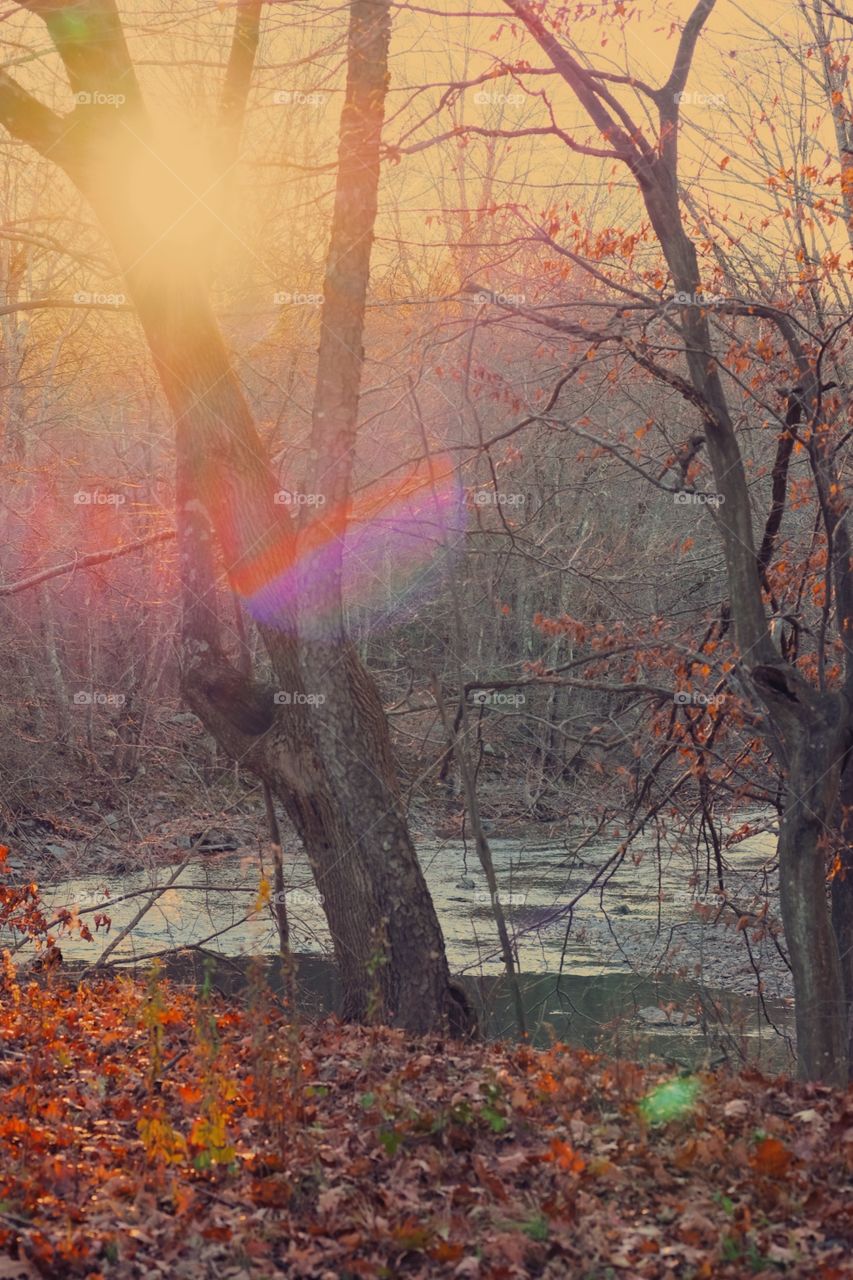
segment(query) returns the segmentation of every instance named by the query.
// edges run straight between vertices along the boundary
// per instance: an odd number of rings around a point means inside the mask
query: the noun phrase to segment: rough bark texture
[[[799,1073],[804,1078],[846,1086],[848,1060],[846,998],[838,936],[832,928],[827,899],[828,835],[835,817],[846,713],[838,698],[816,709],[791,746],[787,793],[780,829],[779,848],[781,909],[794,980]]]
[[[188,262],[183,212],[193,198],[159,161],[114,0],[30,0],[24,6],[43,18],[74,92],[122,95],[121,108],[82,105],[63,120],[0,72],[0,118],[12,134],[58,162],[90,200],[115,249],[176,423],[178,536],[183,596],[183,680],[186,699],[229,755],[262,777],[280,799],[303,841],[324,905],[343,982],[347,1017],[389,1020],[416,1033],[442,1030],[464,1035],[475,1028],[467,1001],[450,979],[441,931],[400,805],[385,714],[374,682],[340,624],[339,567],[331,575],[331,627],[318,627],[314,579],[302,580],[308,600],[280,599],[259,625],[279,690],[291,696],[287,705],[247,677],[227,658],[215,601],[219,558],[232,588],[250,602],[257,584],[274,583],[298,562],[297,529],[274,499],[274,479],[207,300],[208,263]],[[341,130],[339,179],[326,280],[321,353],[312,441],[317,487],[328,495],[331,527],[323,532],[340,551],[345,528],[363,356],[361,338],[379,170],[379,143],[387,84],[389,0],[352,0],[348,83]],[[240,0],[221,109],[222,155],[227,161],[236,153],[262,6],[251,0]],[[128,193],[147,164],[163,193],[162,208],[141,210]],[[324,693],[321,710],[298,700],[307,689]]]
[[[838,947],[846,998],[846,1025],[848,1049],[848,1063],[853,1064],[853,757],[847,753],[841,783],[839,812],[832,828],[839,833],[840,839],[836,854],[838,861],[831,883],[831,901],[832,923]]]
[[[213,579],[210,525],[214,526],[227,569],[238,582],[249,558],[263,578],[273,580],[295,553],[290,517],[273,500],[273,479],[212,319],[198,305],[185,315],[189,283],[181,290],[178,320],[164,315],[161,297],[152,301],[143,290],[134,295],[178,428],[182,576],[187,603],[184,681],[187,699],[227,752],[266,779],[279,798],[303,840],[324,905],[344,985],[346,1017],[388,1019],[419,1033],[449,1024],[462,1032],[439,925],[398,799],[386,718],[375,684],[345,636],[297,638],[295,621],[284,604],[277,625],[261,628],[280,690],[292,696],[289,705],[275,704],[273,689],[261,689],[240,674],[220,650],[210,596]],[[299,702],[305,692],[323,694],[320,706]]]

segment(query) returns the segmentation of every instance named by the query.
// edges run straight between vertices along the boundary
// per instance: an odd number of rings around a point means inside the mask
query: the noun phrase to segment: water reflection
[[[582,864],[561,842],[491,840],[501,899],[513,932],[528,1024],[537,1044],[555,1038],[631,1056],[634,1045],[644,1056],[652,1042],[663,1055],[692,1062],[709,1055],[749,1053],[781,1067],[787,1064],[783,1039],[762,1030],[755,999],[707,989],[696,982],[636,976],[657,973],[665,942],[695,918],[694,904],[710,892],[700,869],[677,847],[613,867],[614,842],[602,840],[585,846]],[[87,875],[45,889],[50,906],[82,909],[89,924],[96,910],[111,916],[110,937],[90,943],[71,937],[60,941],[65,959],[95,962],[103,946],[133,924],[109,956],[124,963],[142,963],[165,951],[198,946],[221,956],[220,974],[242,971],[247,956],[276,954],[277,937],[269,902],[256,911],[260,873],[257,857],[229,853],[187,862],[185,866],[134,871],[106,879]],[[513,1016],[505,986],[490,896],[475,856],[460,843],[425,842],[418,851],[443,929],[451,970],[466,977],[491,1035],[513,1034]],[[325,918],[305,860],[295,856],[286,860],[287,904],[293,950],[300,956],[306,996],[324,1009],[336,1008],[336,985]],[[748,840],[726,856],[740,867],[761,868],[774,852],[772,835]],[[765,1000],[767,1012],[780,1030],[790,1028],[790,1008],[778,1001]],[[658,1006],[670,1004],[688,1016],[691,1025],[670,1025]],[[606,892],[582,893],[595,878],[607,881]],[[731,1028],[733,1041],[719,1030],[720,1025]],[[135,924],[142,903],[150,907]]]
[[[759,1064],[768,1073],[791,1070],[790,1046],[756,1018],[753,1004],[742,997],[674,979],[639,979],[634,975],[616,974],[582,977],[522,973],[520,981],[530,1041],[541,1048],[558,1041],[628,1059],[647,1060],[651,1054],[685,1067],[738,1065],[747,1060]],[[213,960],[213,984],[225,994],[241,996],[247,988],[252,960],[246,957],[212,956],[197,950],[169,956],[164,971],[175,979],[201,984]],[[505,977],[497,975],[462,978],[488,1038],[516,1038],[512,1000]],[[334,963],[322,957],[304,955],[297,958],[297,982],[302,1010],[310,1017],[341,1011],[341,984]],[[644,1025],[640,1011],[664,1006],[693,1011],[695,1022],[685,1028]],[[276,994],[284,990],[279,957],[265,957],[265,977]],[[771,1010],[781,1030],[792,1030],[790,1010],[774,1003]]]

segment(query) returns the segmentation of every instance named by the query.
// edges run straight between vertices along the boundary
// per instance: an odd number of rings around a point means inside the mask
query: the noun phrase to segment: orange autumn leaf
[[[217,1242],[226,1242],[230,1240],[233,1233],[231,1227],[227,1225],[213,1224],[202,1228],[201,1234],[205,1239]]]
[[[759,1141],[750,1159],[751,1165],[757,1172],[770,1177],[779,1177],[786,1173],[792,1161],[792,1155],[782,1142],[774,1138],[766,1138]]]
[[[549,1072],[542,1072],[537,1079],[537,1086],[540,1091],[547,1093],[555,1093],[558,1089],[558,1085],[553,1075]]]
[[[554,1162],[561,1168],[568,1172],[579,1173],[585,1168],[586,1162],[569,1144],[558,1138],[553,1138],[550,1144],[548,1152],[543,1158],[546,1162]]]
[[[429,1256],[434,1260],[440,1262],[458,1262],[464,1255],[464,1248],[461,1244],[442,1240],[429,1250]]]

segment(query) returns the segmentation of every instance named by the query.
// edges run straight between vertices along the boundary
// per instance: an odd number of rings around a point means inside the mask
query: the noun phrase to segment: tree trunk
[[[649,346],[628,347],[633,358],[659,382],[674,388],[701,412],[706,445],[721,505],[716,514],[726,565],[731,611],[741,662],[766,710],[764,734],[788,780],[788,795],[780,840],[780,877],[783,918],[792,959],[797,1012],[799,1073],[805,1078],[847,1084],[847,1035],[841,961],[827,910],[824,833],[836,810],[841,761],[850,746],[848,725],[853,696],[853,581],[846,515],[828,497],[838,490],[835,460],[825,450],[818,430],[810,455],[830,551],[839,630],[845,649],[844,693],[826,695],[811,688],[798,668],[785,662],[770,635],[762,592],[761,567],[755,548],[750,494],[741,448],[719,368],[706,309],[696,301],[703,292],[696,246],[686,230],[681,208],[678,170],[679,106],[699,37],[716,0],[698,0],[682,29],[670,76],[652,96],[659,111],[659,133],[652,142],[596,77],[556,35],[530,0],[504,0],[506,7],[520,19],[577,98],[613,158],[625,164],[635,180],[680,300],[677,315],[687,379],[655,359]],[[821,403],[814,362],[807,357],[791,326],[781,329],[803,386],[802,403],[817,413]]]
[[[470,1029],[468,1003],[450,980],[442,936],[397,796],[388,729],[378,691],[340,625],[339,564],[346,517],[363,351],[361,337],[379,169],[379,145],[387,81],[390,0],[351,0],[347,89],[342,120],[334,222],[327,269],[312,452],[333,505],[323,537],[331,533],[333,628],[327,636],[313,627],[316,582],[300,573],[296,528],[274,500],[274,479],[207,300],[208,262],[200,251],[195,217],[205,204],[158,154],[114,0],[32,0],[29,6],[43,19],[75,93],[116,92],[122,104],[114,109],[80,109],[59,118],[0,71],[0,117],[11,133],[60,164],[92,204],[115,249],[176,423],[177,459],[176,501],[183,602],[182,680],[187,700],[226,751],[270,784],[303,839],[325,907],[351,1018],[371,1013],[415,1032]],[[219,640],[214,530],[229,584],[258,623],[285,704],[229,663]],[[260,3],[240,0],[221,116],[224,155],[235,155],[257,39]],[[321,708],[309,707],[300,699],[313,685],[326,696]],[[146,184],[160,194],[156,204],[133,196]],[[309,589],[310,601],[298,601],[297,585]]]
[[[188,702],[227,752],[265,779],[278,796],[303,841],[325,909],[344,989],[344,1016],[360,1020],[372,1013],[419,1033],[450,1026],[457,1034],[468,1030],[467,1011],[450,979],[441,931],[399,803],[386,718],[375,684],[348,639],[298,641],[293,603],[287,589],[297,555],[296,535],[285,509],[274,505],[272,477],[213,318],[190,281],[174,282],[164,295],[130,283],[161,379],[178,426],[178,508],[183,589],[187,601],[183,682]],[[214,581],[210,525],[215,528],[230,578],[252,611],[262,610],[261,630],[284,702],[274,702],[274,689],[261,690],[232,667],[218,644],[218,621],[210,584]],[[310,693],[325,699],[320,706],[302,701]]]
[[[57,647],[56,630],[52,600],[48,591],[44,586],[39,586],[36,592],[42,623],[42,630],[47,669],[53,693],[57,726],[61,740],[66,743],[72,752],[79,752],[79,745],[76,741],[71,719],[69,695]],[[87,625],[91,628],[91,620],[87,616]]]
[[[831,918],[841,965],[846,1001],[846,1021],[849,1067],[853,1062],[853,758],[848,756],[841,780],[839,815],[832,828],[839,833],[840,846],[837,850],[838,862],[831,883]]]
[[[845,1087],[848,1080],[848,1054],[842,965],[827,898],[827,834],[835,817],[839,767],[838,736],[829,733],[825,724],[818,732],[804,732],[792,749],[786,801],[780,828],[779,852],[781,910],[794,978],[799,1077]]]

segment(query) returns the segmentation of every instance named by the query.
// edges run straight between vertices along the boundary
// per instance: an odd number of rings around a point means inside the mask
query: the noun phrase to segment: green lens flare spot
[[[692,1111],[701,1088],[700,1081],[694,1077],[676,1077],[657,1086],[648,1093],[638,1104],[638,1110],[648,1124],[653,1125],[665,1124]]]
[[[53,21],[57,29],[57,33],[65,41],[72,41],[76,43],[84,43],[90,36],[89,23],[84,15],[78,14],[68,10],[64,10],[54,16]]]

